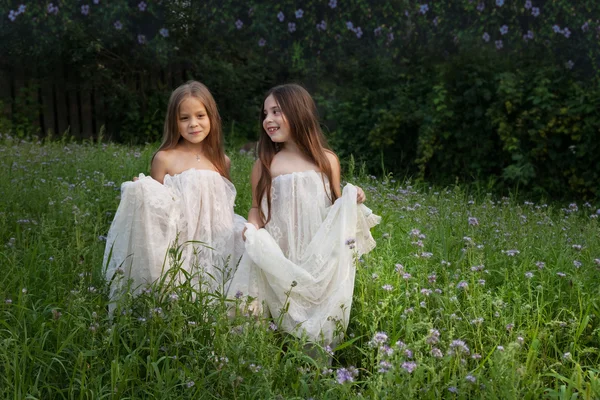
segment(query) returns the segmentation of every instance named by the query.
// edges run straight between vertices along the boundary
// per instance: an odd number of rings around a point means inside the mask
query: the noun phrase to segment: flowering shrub
[[[316,95],[335,146],[341,155],[363,156],[371,170],[389,170],[451,181],[457,177],[484,178],[495,175],[498,182],[536,187],[550,194],[570,189],[583,195],[600,194],[593,167],[599,160],[595,140],[600,95],[599,72],[600,2],[585,0],[575,3],[565,0],[464,0],[445,2],[397,0],[378,2],[363,0],[319,2],[214,0],[200,1],[91,0],[24,3],[4,0],[0,1],[0,71],[35,66],[37,75],[51,75],[59,62],[89,87],[101,88],[106,95],[113,137],[126,141],[156,140],[160,135],[160,121],[164,112],[164,102],[148,99],[154,97],[166,98],[173,86],[188,78],[200,79],[214,91],[224,117],[246,136],[255,135],[257,109],[264,91],[274,84],[300,80]],[[183,69],[183,76],[158,81],[157,75],[175,64]],[[147,129],[140,133],[140,121]]]

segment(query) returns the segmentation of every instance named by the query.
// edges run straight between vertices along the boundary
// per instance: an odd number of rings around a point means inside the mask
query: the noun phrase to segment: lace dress
[[[165,175],[164,185],[148,176],[140,175],[140,179],[134,182],[124,182],[121,187],[121,200],[108,234],[104,258],[106,280],[111,282],[110,296],[113,300],[126,288],[130,279],[132,292],[137,293],[165,275],[171,265],[168,250],[175,244],[182,246],[181,268],[191,276],[191,283],[195,288],[213,291],[225,285],[243,252],[244,246],[241,233],[246,220],[233,212],[236,190],[232,183],[215,171],[190,169],[174,176]],[[184,274],[176,274],[178,280],[184,279]]]
[[[269,312],[283,330],[299,337],[305,335],[311,341],[326,344],[336,343],[347,327],[351,308],[355,276],[355,261],[357,257],[372,250],[376,246],[369,229],[379,223],[380,218],[364,205],[356,205],[357,189],[351,184],[346,185],[340,198],[332,206],[329,196],[329,184],[325,175],[314,171],[306,171],[278,176],[272,181],[272,194],[271,219],[264,229],[256,230],[252,224],[246,224],[246,251],[230,284],[228,298],[251,296],[250,309],[254,312]],[[261,205],[266,214],[266,201]],[[281,315],[285,306],[288,310]]]

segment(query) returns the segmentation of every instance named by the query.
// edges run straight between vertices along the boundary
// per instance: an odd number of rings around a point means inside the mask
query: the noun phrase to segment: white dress
[[[236,190],[232,183],[215,171],[190,169],[174,176],[166,175],[162,184],[148,176],[140,175],[140,180],[123,183],[121,187],[121,200],[108,234],[104,258],[105,278],[111,283],[110,294],[111,300],[115,300],[125,288],[130,287],[133,293],[138,293],[157,280],[167,276],[167,272],[172,265],[168,250],[175,244],[181,247],[181,268],[185,273],[174,274],[178,283],[189,277],[194,288],[198,290],[226,290],[226,283],[245,249],[241,233],[246,220],[233,212]]]
[[[355,276],[355,264],[357,257],[375,248],[375,243],[369,229],[379,223],[380,217],[375,215],[365,205],[356,205],[357,190],[352,184],[346,184],[341,197],[332,205],[329,196],[329,182],[324,174],[313,171],[306,171],[276,176],[272,182],[271,219],[264,229],[257,230],[252,224],[246,224],[246,251],[234,275],[228,294],[228,298],[251,296],[250,309],[254,312],[269,312],[281,329],[298,337],[305,336],[311,341],[326,344],[336,343],[343,335],[347,327],[351,308]],[[266,215],[266,200],[261,205]],[[284,307],[288,310],[281,314]]]

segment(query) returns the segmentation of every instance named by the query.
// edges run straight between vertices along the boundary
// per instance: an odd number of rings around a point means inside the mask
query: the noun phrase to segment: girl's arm
[[[151,167],[151,177],[155,180],[163,184],[164,177],[167,173],[168,167],[167,169],[168,161],[168,154],[164,151],[159,151],[154,157]]]
[[[260,159],[257,159],[253,167],[251,175],[252,197],[252,207],[249,212],[248,217],[248,222],[251,223],[258,229],[262,226],[262,221],[260,217],[260,213],[255,192],[257,186],[261,176],[262,170],[262,165]]]
[[[226,155],[225,156],[225,163],[227,175],[231,176],[230,175],[230,172],[231,162],[230,158]]]
[[[336,192],[336,197],[341,197],[341,177],[341,169],[339,160],[336,154],[331,151],[327,150],[326,153],[331,165],[333,185],[334,189]],[[366,196],[364,192],[360,187],[356,186],[357,190],[357,203],[360,204],[364,203],[366,200]]]

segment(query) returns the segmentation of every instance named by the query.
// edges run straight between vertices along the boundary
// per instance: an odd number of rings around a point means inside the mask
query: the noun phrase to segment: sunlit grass
[[[359,260],[352,315],[345,342],[337,346],[330,366],[325,348],[315,360],[304,351],[304,343],[279,332],[275,323],[245,317],[227,318],[223,296],[196,292],[188,285],[168,290],[159,287],[138,297],[124,299],[111,323],[107,309],[107,284],[103,281],[102,262],[106,235],[118,203],[120,183],[147,169],[154,146],[134,149],[111,144],[56,142],[42,144],[16,141],[5,136],[0,139],[0,165],[4,174],[0,187],[0,391],[3,398],[257,398],[447,398],[573,398],[600,398],[600,288],[600,245],[597,204],[533,204],[489,196],[472,198],[459,187],[440,189],[386,179],[380,181],[361,174],[345,178],[362,186],[368,194],[368,205],[384,219],[373,232],[378,244],[376,250]],[[232,179],[238,191],[236,211],[245,216],[250,204],[249,173],[253,160],[232,152]]]

